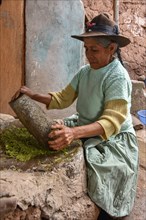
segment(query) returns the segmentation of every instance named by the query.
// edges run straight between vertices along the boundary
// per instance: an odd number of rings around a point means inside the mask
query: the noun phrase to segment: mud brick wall
[[[145,36],[146,32],[146,24],[145,20],[146,12],[146,1],[144,0],[120,0],[119,3],[119,26],[121,34],[122,34],[130,38],[131,42],[131,44],[126,47],[122,49],[122,57],[125,63],[130,75],[131,79],[138,80],[139,76],[144,75],[146,78],[146,66],[145,61],[146,55],[145,50],[146,52]],[[113,7],[113,2],[115,1],[109,0],[82,0],[83,2],[86,14],[89,19],[89,20],[100,13],[105,12],[109,14],[112,19],[113,17],[114,12]]]
[[[146,97],[144,93],[145,86],[144,82],[139,81],[135,80],[132,80],[132,101],[131,112],[132,114],[137,115],[137,111],[139,110],[146,109]]]

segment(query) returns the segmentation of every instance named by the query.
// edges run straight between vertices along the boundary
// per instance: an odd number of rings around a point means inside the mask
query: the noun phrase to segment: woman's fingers
[[[51,126],[52,129],[54,129],[50,132],[48,136],[53,140],[48,141],[49,147],[55,150],[59,150],[64,148],[65,147],[73,141],[73,137],[71,128],[67,127],[63,125],[57,124]]]
[[[68,145],[66,144],[65,144],[64,140],[62,138],[58,138],[52,141],[49,141],[48,144],[49,144],[49,148],[53,149],[54,150],[60,150],[66,147]]]
[[[23,86],[20,88],[20,92],[25,94],[30,97],[32,97],[33,94],[32,90],[25,86]]]
[[[51,128],[54,129],[63,129],[65,127],[64,124],[59,123],[55,122],[56,123],[52,124]]]
[[[66,146],[70,143],[68,141],[68,143],[65,141],[63,140],[65,139],[59,138],[56,139],[52,141],[49,141],[48,144],[49,144],[49,148],[53,149],[54,150],[60,150],[66,147],[68,147]]]
[[[50,146],[54,146],[59,147],[60,146],[61,147],[63,145],[67,145],[71,143],[72,139],[68,136],[67,135],[65,136],[56,134],[55,137],[56,138],[52,138],[54,139],[48,141],[48,143]]]
[[[12,96],[11,101],[12,101],[18,98],[21,93],[25,93],[29,90],[28,89],[26,86],[22,86],[21,88],[17,90],[15,94]]]
[[[63,130],[55,129],[53,130],[49,133],[48,137],[52,139],[56,138],[64,134]]]

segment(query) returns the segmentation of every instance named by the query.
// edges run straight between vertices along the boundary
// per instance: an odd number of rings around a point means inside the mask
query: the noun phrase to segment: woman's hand
[[[18,90],[17,90],[15,94],[12,96],[11,101],[15,100],[16,99],[20,96],[21,93],[25,94],[31,98],[33,98],[34,94],[32,91],[32,90],[25,86],[23,86]]]
[[[34,94],[32,90],[29,88],[25,86],[23,86],[20,88],[20,92],[24,94],[25,94],[31,98],[32,98]]]
[[[50,139],[53,139],[49,141],[48,140],[49,147],[54,150],[60,150],[64,148],[68,145],[75,139],[73,131],[73,129],[65,126],[65,125],[60,124],[56,124],[51,126],[52,131],[48,135]]]
[[[44,104],[48,106],[50,104],[52,97],[50,94],[42,94],[33,92],[31,89],[25,86],[23,86],[20,88],[20,92],[27,95],[28,96],[32,99],[39,102]]]

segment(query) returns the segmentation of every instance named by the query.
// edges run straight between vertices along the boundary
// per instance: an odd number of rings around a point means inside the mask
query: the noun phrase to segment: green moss
[[[4,147],[5,153],[11,157],[15,158],[20,161],[27,161],[37,156],[44,155],[49,155],[55,152],[52,151],[43,149],[40,149],[40,145],[39,144],[33,136],[28,132],[26,128],[19,128],[13,127],[13,128],[5,130],[6,131],[1,134],[1,142]]]

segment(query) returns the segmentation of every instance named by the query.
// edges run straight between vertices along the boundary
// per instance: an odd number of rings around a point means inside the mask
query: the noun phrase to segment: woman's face
[[[104,48],[102,44],[98,43],[96,39],[92,38],[85,38],[84,40],[84,44],[86,56],[90,64],[91,68],[96,69],[102,68],[103,67],[110,63],[112,59],[112,55],[114,54],[115,47],[114,49],[111,43],[107,48]]]

